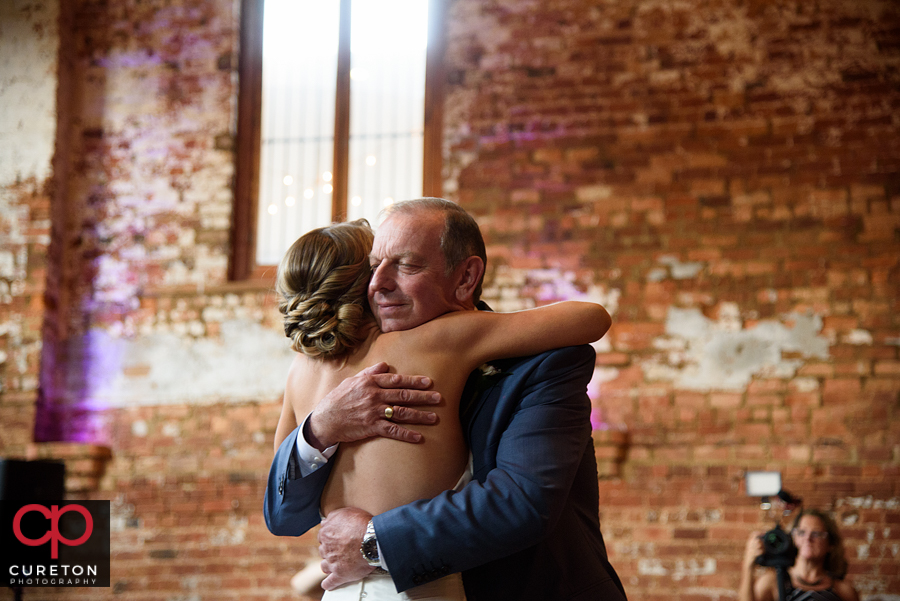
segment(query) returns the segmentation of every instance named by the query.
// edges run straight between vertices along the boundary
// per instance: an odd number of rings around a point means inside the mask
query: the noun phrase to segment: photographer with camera
[[[790,581],[785,583],[784,601],[860,601],[854,588],[843,579],[848,569],[841,536],[833,519],[827,513],[817,510],[806,510],[801,512],[795,521],[791,533],[792,547],[788,550],[772,552],[764,542],[770,538],[777,542],[777,534],[783,532],[779,529],[767,533],[753,532],[747,543],[743,562],[739,597],[740,601],[780,601],[779,580],[775,569],[768,569],[756,579],[754,571],[757,564],[786,570]],[[796,557],[791,567],[790,560],[796,551]],[[779,561],[785,557],[789,560],[783,564]]]

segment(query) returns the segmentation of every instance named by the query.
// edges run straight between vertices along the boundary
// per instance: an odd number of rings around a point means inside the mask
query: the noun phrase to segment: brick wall
[[[51,164],[55,138],[55,79],[59,38],[56,26],[57,8],[53,3],[8,2],[0,6],[0,53],[7,58],[19,52],[28,56],[28,61],[5,60],[0,73],[0,425],[0,450],[12,445],[21,446],[30,441],[34,422],[34,401],[38,387],[42,337],[43,297],[47,280],[46,260],[50,237]]]
[[[580,295],[602,301],[614,312],[614,326],[599,351],[594,390],[597,420],[613,431],[624,431],[627,446],[619,477],[601,481],[601,516],[614,562],[634,599],[734,599],[743,544],[752,529],[768,529],[773,523],[743,491],[743,472],[748,469],[780,470],[786,487],[810,505],[835,509],[848,540],[851,575],[864,598],[900,593],[898,531],[900,436],[897,317],[900,252],[898,6],[883,2],[756,3],[728,2],[459,2],[452,3],[449,25],[448,189],[477,216],[487,237],[490,265],[487,295],[504,308]]]
[[[480,219],[491,261],[485,295],[500,310],[578,296],[602,301],[614,315],[614,328],[600,344],[592,389],[602,472],[600,509],[610,554],[633,600],[734,600],[740,557],[748,532],[772,523],[741,487],[745,469],[779,469],[789,490],[811,505],[835,509],[847,537],[852,579],[868,601],[900,595],[900,396],[898,297],[900,19],[892,2],[620,2],[452,0],[449,4],[444,189]],[[70,492],[113,502],[113,587],[101,596],[134,599],[288,599],[288,578],[315,555],[315,536],[279,540],[262,525],[261,502],[287,353],[266,287],[225,283],[230,222],[238,16],[236,2],[79,2],[16,3],[4,8],[3,44],[13,21],[46,49],[11,63],[34,76],[30,96],[55,106],[58,132],[37,118],[2,140],[3,151],[30,142],[45,146],[37,165],[0,180],[0,307],[3,311],[0,453],[6,456],[46,455],[69,447],[29,445],[36,420],[39,439],[94,442],[112,449],[95,492]],[[39,592],[40,597],[98,598],[95,591]],[[59,61],[60,100],[45,85]],[[34,419],[40,360],[41,409]],[[46,115],[38,102],[24,116]],[[65,50],[53,57],[57,36]]]

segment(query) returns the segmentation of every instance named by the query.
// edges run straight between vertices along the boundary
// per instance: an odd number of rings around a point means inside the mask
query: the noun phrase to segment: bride
[[[612,321],[600,304],[570,301],[513,313],[467,310],[451,311],[410,330],[380,332],[366,296],[373,268],[370,264],[373,234],[365,219],[313,230],[297,240],[287,252],[278,269],[277,288],[285,332],[297,352],[289,372],[280,420],[276,432],[275,449],[315,407],[316,403],[342,381],[379,362],[387,363],[393,373],[428,375],[442,400],[434,409],[438,423],[421,426],[422,443],[410,444],[387,438],[375,438],[340,444],[320,503],[323,516],[341,507],[356,507],[374,515],[419,499],[429,499],[443,491],[466,484],[468,453],[459,421],[459,401],[470,373],[489,360],[530,355],[561,347],[586,344],[602,338]],[[453,574],[398,595],[388,574],[372,574],[361,582],[349,584],[325,593],[326,601],[358,597],[362,591],[370,601],[413,598],[464,600],[461,574]],[[389,419],[394,410],[387,406],[385,416]]]

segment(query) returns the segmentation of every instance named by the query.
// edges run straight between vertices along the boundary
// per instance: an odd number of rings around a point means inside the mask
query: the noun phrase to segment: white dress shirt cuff
[[[378,551],[379,561],[379,567],[385,571],[385,572],[389,572],[384,556],[382,553],[380,545],[377,538],[377,530],[375,534],[376,536],[376,546]],[[374,530],[374,525],[373,528]]]
[[[320,451],[309,444],[304,435],[304,431],[306,423],[309,419],[308,415],[301,425],[297,438],[297,449],[301,476],[305,477],[314,472],[327,463],[337,449],[337,444],[331,446],[322,451]]]

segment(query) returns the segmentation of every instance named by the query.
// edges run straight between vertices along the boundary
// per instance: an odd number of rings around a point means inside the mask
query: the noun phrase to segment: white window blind
[[[335,107],[340,9],[340,0],[266,0],[264,17],[262,119],[257,245],[257,264],[276,264],[294,239],[311,229],[339,220],[363,217],[376,226],[379,211],[390,202],[422,196],[424,102],[428,6],[427,0],[352,0],[351,18],[350,123],[347,207],[332,215],[333,166]]]

